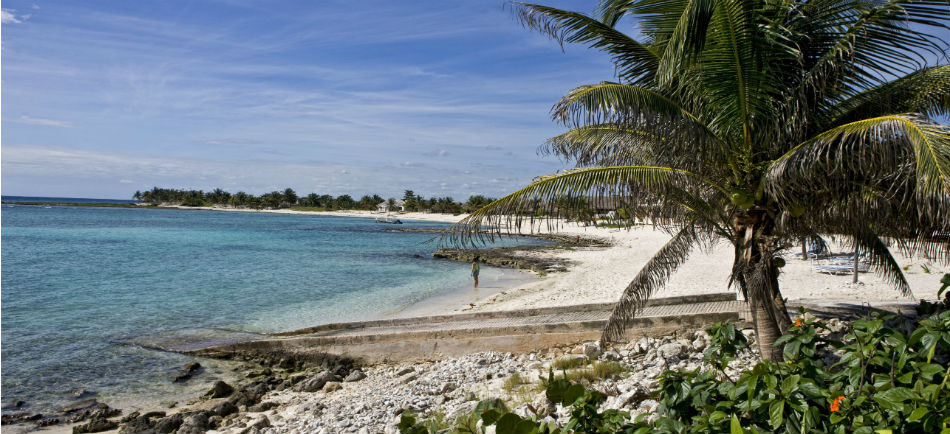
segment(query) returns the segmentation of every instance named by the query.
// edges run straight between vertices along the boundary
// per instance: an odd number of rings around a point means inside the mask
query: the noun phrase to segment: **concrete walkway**
[[[218,357],[229,357],[235,354],[287,352],[344,355],[360,359],[365,363],[396,361],[429,360],[457,356],[479,351],[525,352],[598,339],[614,305],[610,303],[508,311],[488,312],[331,324],[273,335],[243,336],[235,342],[220,342],[200,349],[188,344],[179,349],[194,354]],[[709,295],[652,299],[628,328],[627,337],[657,336],[698,329],[719,321],[745,322],[748,318],[746,304],[736,300],[735,294],[707,294]]]

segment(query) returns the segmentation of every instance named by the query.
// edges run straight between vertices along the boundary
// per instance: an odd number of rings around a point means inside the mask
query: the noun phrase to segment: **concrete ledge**
[[[599,339],[606,320],[587,321],[449,330],[442,330],[348,336],[306,336],[265,339],[207,348],[189,352],[196,355],[229,358],[237,354],[294,353],[312,355],[330,354],[347,356],[369,364],[394,361],[417,361],[459,356],[480,351],[496,351],[520,353]],[[740,321],[739,313],[735,312],[716,312],[635,319],[625,335],[628,339],[650,336],[668,335],[680,331],[687,332],[708,326],[718,321]]]
[[[277,337],[324,333],[333,331],[380,327],[393,327],[443,322],[503,318],[515,318],[568,313],[587,312],[610,312],[616,303],[598,303],[567,306],[501,311],[478,312],[463,314],[443,315],[342,323],[333,323],[286,332],[276,333],[268,335]],[[736,300],[736,293],[717,293],[649,299],[646,304],[647,307],[656,306],[683,305],[711,302]]]

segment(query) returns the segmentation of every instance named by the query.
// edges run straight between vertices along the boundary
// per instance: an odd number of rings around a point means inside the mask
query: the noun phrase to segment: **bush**
[[[631,422],[627,413],[616,410],[598,411],[604,396],[572,381],[568,373],[557,379],[552,369],[546,380],[546,397],[551,403],[571,407],[570,419],[562,426],[539,422],[548,412],[528,406],[534,416],[526,418],[510,412],[500,400],[483,401],[473,414],[458,419],[449,433],[475,432],[471,422],[478,416],[483,427],[495,425],[497,434],[576,433],[623,433],[627,434],[674,433],[746,434],[751,433],[859,433],[863,434],[920,433],[950,434],[950,332],[950,303],[937,303],[939,310],[920,320],[912,332],[906,333],[890,326],[897,320],[894,316],[875,316],[854,321],[841,342],[824,336],[825,324],[804,312],[777,344],[783,346],[783,362],[763,361],[733,377],[727,375],[725,368],[749,343],[733,324],[719,323],[707,329],[712,342],[704,353],[704,364],[700,369],[663,372],[658,379],[659,389],[653,394],[659,405],[655,414],[642,414]],[[426,429],[423,425],[414,422],[400,427],[402,433],[426,433],[409,429]],[[613,371],[614,365],[598,365],[587,370]]]

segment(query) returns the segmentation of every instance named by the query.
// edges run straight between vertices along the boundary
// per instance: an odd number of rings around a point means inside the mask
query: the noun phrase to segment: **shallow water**
[[[167,384],[175,368],[188,358],[131,345],[155,336],[209,329],[268,332],[289,330],[329,322],[357,320],[389,315],[419,301],[448,294],[470,284],[469,264],[431,259],[433,233],[393,231],[394,227],[366,219],[305,215],[151,209],[17,206],[2,206],[2,383],[4,404],[14,400],[28,401],[27,411],[44,411],[68,401],[70,392],[83,387],[107,396],[169,393],[173,388]],[[409,222],[401,227],[444,228],[443,223]],[[487,280],[500,271],[486,267],[483,276]],[[537,241],[509,240],[507,244]]]

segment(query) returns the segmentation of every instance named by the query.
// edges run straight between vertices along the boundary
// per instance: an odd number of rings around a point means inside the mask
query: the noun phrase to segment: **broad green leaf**
[[[769,409],[770,423],[773,429],[777,429],[781,426],[784,421],[783,416],[785,401],[783,400],[779,400],[772,402]]]

